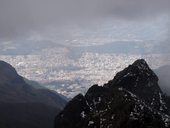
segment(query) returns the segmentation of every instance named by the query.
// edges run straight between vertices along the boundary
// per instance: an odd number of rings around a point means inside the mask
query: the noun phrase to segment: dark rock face
[[[69,128],[75,127],[75,126],[80,128],[84,126],[87,122],[84,122],[85,115],[90,112],[90,110],[89,106],[86,101],[85,97],[82,95],[80,94],[75,97],[74,97],[72,101],[68,103],[68,106],[67,104],[64,110],[63,109],[64,114],[62,113],[60,113],[58,117],[55,119],[58,120],[55,125],[60,128],[61,127],[63,127],[63,123],[65,124],[64,127],[71,127]],[[75,114],[72,114],[73,113]]]
[[[1,61],[0,62],[0,128],[51,128],[55,125],[54,124],[55,113],[59,113],[60,110],[65,106],[66,102],[65,100],[55,93],[47,89],[37,89],[28,84],[24,81],[23,77],[17,74],[16,70],[9,64],[5,62]]]
[[[126,68],[122,71],[117,74],[114,79],[110,81],[102,87],[97,85],[92,86],[87,92],[85,96],[79,95],[74,98],[70,101],[62,112],[56,117],[55,124],[55,128],[166,128],[166,127],[170,128],[169,103],[169,98],[164,95],[158,85],[158,78],[155,74],[149,67],[145,60],[141,59],[136,61],[131,65]]]

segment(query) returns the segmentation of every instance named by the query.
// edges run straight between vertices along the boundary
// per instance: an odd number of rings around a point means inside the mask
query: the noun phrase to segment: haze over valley
[[[0,0],[0,128],[170,128],[170,25],[170,0]]]

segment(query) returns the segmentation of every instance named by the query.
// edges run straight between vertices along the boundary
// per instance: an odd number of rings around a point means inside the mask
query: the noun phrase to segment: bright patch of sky
[[[164,15],[155,18],[142,21],[138,20],[134,21],[113,19],[113,18],[107,19],[100,21],[87,25],[80,24],[74,25],[65,25],[67,26],[61,28],[52,26],[45,29],[43,32],[39,33],[33,33],[33,36],[29,37],[29,39],[27,40],[33,41],[37,41],[46,40],[51,41],[55,43],[60,43],[66,45],[72,45],[76,46],[83,45],[98,45],[106,43],[108,43],[116,41],[147,41],[152,40],[158,42],[162,41],[166,39],[166,34],[168,30],[167,25],[169,20],[168,16]]]

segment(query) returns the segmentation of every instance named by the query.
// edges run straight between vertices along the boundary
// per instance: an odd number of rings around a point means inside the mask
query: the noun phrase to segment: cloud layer
[[[107,17],[117,17],[130,20],[141,20],[146,19],[149,17],[154,17],[160,14],[166,13],[170,12],[170,0],[0,0],[0,39],[14,37],[21,35],[27,34],[33,30],[38,30],[42,29],[47,26],[52,25],[58,25],[58,26],[73,22],[73,23],[86,22],[93,20],[101,19]]]

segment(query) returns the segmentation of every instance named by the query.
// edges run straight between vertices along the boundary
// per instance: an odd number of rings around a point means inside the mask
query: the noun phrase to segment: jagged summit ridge
[[[158,77],[156,75],[150,68],[144,59],[138,59],[140,60],[136,60],[132,65],[130,65],[122,71],[121,71],[118,73],[116,75],[113,81],[112,82],[117,85],[125,85],[127,83],[131,83],[131,87],[132,86],[136,87],[138,85],[151,87],[152,86],[157,84],[154,84],[158,82]]]
[[[140,73],[144,75],[145,73],[146,77],[150,78],[150,77],[154,78],[154,80],[158,81],[158,77],[157,76],[151,69],[147,63],[144,59],[139,59],[137,60],[131,65],[138,68],[140,72]]]
[[[139,59],[135,61],[132,65],[136,66],[135,65],[139,67],[137,68],[144,69],[149,69],[149,67],[147,63],[144,59]]]
[[[128,91],[140,98],[140,99],[153,107],[154,109],[159,110],[167,111],[167,107],[161,104],[163,103],[165,99],[163,98],[165,97],[160,88],[158,84],[158,79],[157,75],[153,72],[147,63],[144,59],[139,59],[134,62],[134,63],[118,73],[117,74],[113,80],[109,82],[109,86],[113,88],[116,86],[123,89]]]
[[[114,79],[110,81],[103,86],[94,85],[88,90],[84,97],[81,95],[79,95],[74,98],[70,102],[67,106],[56,118],[55,125],[56,123],[56,128],[101,128],[137,128],[135,127],[142,128],[170,128],[169,104],[167,103],[170,99],[163,94],[158,84],[158,78],[148,65],[145,60],[139,59],[117,74]],[[69,108],[75,108],[73,109],[67,109]],[[79,109],[81,108],[87,108],[85,109]]]

